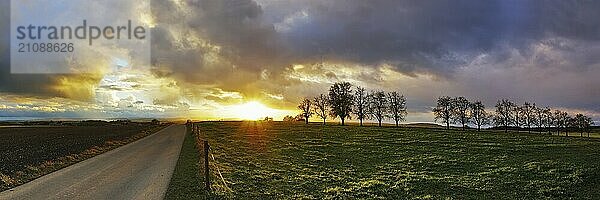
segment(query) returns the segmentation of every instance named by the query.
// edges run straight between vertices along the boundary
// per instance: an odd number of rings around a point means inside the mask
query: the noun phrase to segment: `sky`
[[[520,104],[526,101],[575,113],[582,113],[600,121],[600,11],[600,1],[543,1],[523,0],[475,1],[333,0],[152,0],[152,12],[140,14],[133,6],[104,11],[101,15],[118,15],[144,18],[152,26],[152,62],[145,68],[116,67],[110,62],[101,62],[91,55],[94,73],[78,74],[10,74],[9,47],[10,42],[8,1],[0,1],[0,63],[0,117],[79,118],[155,118],[234,119],[268,115],[277,119],[298,113],[296,107],[302,98],[325,93],[334,82],[346,81],[373,90],[398,91],[407,98],[408,122],[433,122],[431,110],[439,96],[464,96],[469,99],[483,101],[490,110],[498,99],[508,98]]]

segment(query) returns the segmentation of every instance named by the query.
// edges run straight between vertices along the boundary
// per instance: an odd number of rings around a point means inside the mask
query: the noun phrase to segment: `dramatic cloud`
[[[267,14],[272,22],[284,27],[281,31],[296,53],[310,57],[317,57],[325,55],[368,64],[387,62],[394,65],[398,70],[407,73],[426,71],[443,74],[467,63],[481,52],[493,51],[500,46],[509,45],[519,49],[528,48],[528,44],[550,36],[582,40],[598,40],[600,22],[592,19],[600,17],[597,11],[598,3],[587,1],[453,1],[392,1],[386,0],[364,1],[359,0],[307,1],[276,1],[262,0]]]

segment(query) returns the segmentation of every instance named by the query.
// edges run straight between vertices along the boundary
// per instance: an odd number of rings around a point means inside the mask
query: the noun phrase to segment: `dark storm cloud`
[[[210,47],[197,45],[198,41],[194,41],[192,37],[197,37],[201,39],[200,43],[208,42],[212,45],[218,45],[220,49],[218,54],[226,63],[221,62],[216,64],[235,66],[244,69],[259,71],[264,67],[276,62],[284,50],[281,46],[272,25],[263,22],[262,9],[253,0],[231,0],[227,1],[213,0],[186,1],[185,7],[180,10],[174,1],[153,1],[154,12],[157,18],[158,27],[153,32],[154,55],[156,60],[165,58],[174,63],[168,63],[175,68],[202,70],[207,67],[216,68],[212,66],[206,66],[203,59],[211,52]],[[193,47],[187,48],[178,43],[182,42]],[[174,49],[178,52],[170,52]]]
[[[531,11],[533,18],[532,23],[528,25],[532,27],[539,27],[537,34],[544,34],[543,30],[547,30],[554,34],[569,38],[573,38],[583,40],[592,40],[596,41],[600,39],[600,12],[597,11],[600,9],[600,1],[581,0],[579,1],[571,0],[567,1],[555,0],[549,1],[534,1],[530,3]]]
[[[309,56],[315,53],[329,54],[351,61],[373,64],[388,62],[395,64],[399,70],[409,72],[424,67],[445,71],[444,66],[433,66],[433,61],[445,59],[449,65],[462,60],[449,56],[450,49],[467,50],[475,48],[485,50],[490,48],[500,28],[494,23],[498,15],[497,4],[493,3],[472,1],[468,4],[459,2],[412,1],[408,2],[396,1],[335,1],[335,3],[329,3],[308,8],[309,22],[290,30],[288,36],[294,44],[293,47],[301,54]]]
[[[477,53],[494,51],[500,45],[506,45],[526,51],[529,44],[545,37],[554,36],[580,40],[597,40],[600,36],[600,21],[594,19],[599,19],[600,2],[596,1],[423,1],[376,0],[372,1],[352,0],[335,0],[331,1],[303,1],[271,3],[265,0],[266,9],[279,9],[289,11],[285,13],[275,11],[268,16],[274,21],[282,21],[292,13],[301,11],[306,12],[307,17],[292,25],[289,30],[285,31],[284,36],[296,53],[309,57],[317,57],[323,54],[341,58],[345,60],[371,64],[387,62],[395,65],[398,70],[407,73],[424,70],[439,74],[452,73],[456,67],[466,64]]]

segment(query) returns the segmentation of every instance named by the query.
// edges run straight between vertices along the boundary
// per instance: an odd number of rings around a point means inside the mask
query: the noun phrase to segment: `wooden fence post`
[[[208,192],[209,190],[210,192],[210,182],[209,165],[209,145],[207,140],[205,140],[204,143],[204,156],[205,180],[205,186]]]

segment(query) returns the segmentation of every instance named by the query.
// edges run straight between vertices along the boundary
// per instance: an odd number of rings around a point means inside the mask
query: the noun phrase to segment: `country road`
[[[173,125],[156,133],[127,145],[89,159],[37,179],[13,189],[0,193],[0,199],[108,199],[162,199],[165,193],[177,161],[185,134],[185,125]]]

